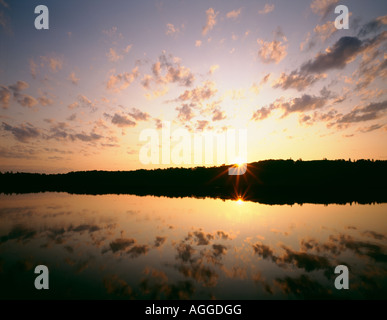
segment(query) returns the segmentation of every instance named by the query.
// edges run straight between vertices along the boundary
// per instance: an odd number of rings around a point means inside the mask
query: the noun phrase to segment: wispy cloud
[[[206,15],[207,17],[206,24],[203,28],[202,31],[202,35],[206,35],[210,30],[212,30],[215,25],[216,25],[217,21],[216,19],[219,12],[215,12],[213,8],[208,8],[210,9],[206,10]]]

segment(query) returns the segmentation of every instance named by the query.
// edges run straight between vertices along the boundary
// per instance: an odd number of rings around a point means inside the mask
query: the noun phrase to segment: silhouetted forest
[[[239,176],[231,176],[227,174],[230,166],[208,167],[155,169],[151,170],[119,171],[88,171],[70,172],[66,174],[6,173],[0,173],[0,193],[22,193],[51,191],[81,194],[128,194],[179,197],[211,197],[225,199],[235,199],[242,198],[246,200],[270,204],[317,203],[342,203],[355,202],[362,203],[387,202],[387,161],[361,160],[354,161],[336,160],[297,161],[289,160],[266,160],[248,164],[246,174]]]

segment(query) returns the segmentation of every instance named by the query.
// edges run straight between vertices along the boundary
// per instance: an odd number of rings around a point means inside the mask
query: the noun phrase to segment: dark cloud
[[[147,121],[150,117],[151,116],[147,113],[135,108],[132,108],[131,112],[129,112],[129,115],[133,117],[135,120],[140,121]]]
[[[74,134],[70,134],[70,138],[72,141],[79,140],[83,141],[84,142],[90,142],[99,140],[104,137],[100,135],[95,133],[85,134],[87,133],[81,132],[83,133]]]
[[[31,139],[36,138],[40,136],[40,131],[31,124],[29,123],[25,124],[21,124],[19,127],[13,126],[10,125],[4,122],[2,124],[2,129],[6,131],[11,132],[18,141],[25,143],[29,141]]]
[[[112,118],[111,122],[119,127],[132,127],[136,126],[136,122],[135,122],[131,120],[126,116],[124,115],[119,115],[116,112]]]
[[[280,77],[276,81],[273,85],[273,88],[280,88],[284,90],[290,89],[294,89],[298,91],[302,91],[306,89],[319,80],[325,77],[323,74],[317,75],[313,75],[309,74],[301,73],[297,71],[293,71],[289,74],[283,73],[282,72]]]
[[[384,32],[371,39],[361,40],[356,37],[349,37],[349,36],[340,38],[333,46],[327,49],[325,53],[320,53],[312,60],[310,60],[301,66],[300,71],[307,73],[321,73],[333,69],[342,69],[349,63],[355,59],[358,54],[366,50],[372,49],[379,45],[379,44],[387,39],[387,32]]]
[[[387,100],[381,102],[375,103],[371,103],[366,106],[362,107],[356,107],[350,112],[340,117],[337,121],[337,123],[353,123],[366,121],[373,120],[377,119],[383,116],[387,110]]]
[[[308,94],[304,94],[300,97],[294,98],[287,101],[283,101],[283,99],[278,99],[273,103],[266,107],[263,107],[255,111],[251,119],[256,121],[265,119],[270,116],[272,110],[279,109],[283,111],[282,117],[285,117],[291,113],[299,112],[298,113],[310,111],[322,108],[326,105],[330,97],[332,96],[330,91],[325,89],[320,91],[321,96],[314,96]]]
[[[362,27],[358,33],[358,36],[361,37],[367,36],[368,34],[378,32],[383,26],[387,24],[387,15],[383,16],[381,16],[373,20],[362,26]]]

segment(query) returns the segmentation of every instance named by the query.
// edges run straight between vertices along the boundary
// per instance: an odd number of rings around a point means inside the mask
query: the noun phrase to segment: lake
[[[126,195],[77,195],[65,193],[32,193],[28,194],[0,195],[0,299],[238,299],[387,299],[387,203],[373,204],[320,205],[316,204],[291,205],[267,205],[254,202],[214,199],[178,198]],[[36,275],[33,271],[38,264],[49,268],[49,290],[37,290],[34,286]],[[337,276],[333,271],[337,265],[346,265],[349,269],[349,289],[336,290],[334,283]]]

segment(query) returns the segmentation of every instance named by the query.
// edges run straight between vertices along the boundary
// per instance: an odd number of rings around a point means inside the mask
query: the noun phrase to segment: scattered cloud
[[[25,143],[29,142],[30,139],[36,138],[40,136],[40,131],[31,124],[30,123],[22,124],[19,126],[12,126],[4,122],[2,124],[2,129],[11,133],[15,138],[17,140],[21,142]]]
[[[287,54],[287,43],[286,45],[287,39],[283,34],[280,28],[276,28],[278,29],[274,33],[274,40],[270,42],[267,42],[261,39],[257,39],[257,42],[260,47],[258,51],[258,56],[264,64],[274,63],[278,64],[281,60],[285,58]]]
[[[202,30],[202,34],[203,36],[207,34],[210,30],[212,30],[215,25],[216,25],[217,21],[216,19],[219,12],[215,12],[213,8],[208,8],[210,9],[206,10],[206,15],[207,17],[206,24],[203,28]]]
[[[311,3],[310,7],[312,11],[313,12],[318,15],[322,16],[324,19],[330,12],[334,13],[334,6],[340,1],[338,0],[315,0]]]
[[[325,74],[321,74],[313,75],[309,74],[301,73],[297,71],[293,71],[289,74],[281,73],[280,77],[273,83],[272,88],[280,88],[284,90],[291,89],[295,89],[298,91],[302,91],[309,87],[316,82],[321,79],[325,78],[326,76]]]
[[[133,81],[139,76],[138,67],[136,67],[130,72],[126,72],[115,75],[111,75],[107,83],[106,88],[115,92],[119,92],[125,89],[131,85]]]
[[[111,120],[111,122],[119,127],[132,127],[136,126],[136,122],[133,121],[126,116],[115,113]]]
[[[196,40],[195,43],[195,47],[200,47],[202,45],[202,41],[200,40]]]
[[[129,112],[129,115],[133,117],[136,121],[148,121],[146,120],[150,119],[150,115],[147,113],[135,108],[132,108],[131,112]]]
[[[233,10],[227,13],[226,16],[226,17],[230,19],[234,19],[238,18],[241,13],[242,8],[237,9],[239,10]]]
[[[377,18],[372,20],[363,26],[362,27],[358,33],[358,36],[361,37],[367,36],[368,34],[378,32],[382,27],[382,26],[387,24],[387,15],[378,17]]]
[[[75,73],[76,72],[71,72],[68,79],[69,80],[73,83],[71,84],[77,85],[80,79],[78,78],[77,77]]]
[[[269,4],[267,3],[262,10],[259,11],[259,14],[267,14],[273,11],[275,7],[275,5],[273,4]]]

